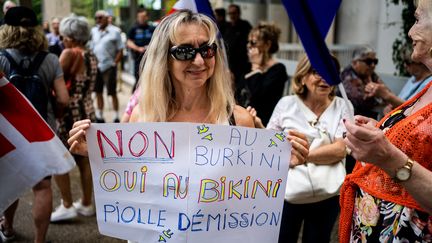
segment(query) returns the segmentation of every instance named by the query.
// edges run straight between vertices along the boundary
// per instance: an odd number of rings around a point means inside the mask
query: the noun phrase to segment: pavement
[[[53,243],[60,242],[73,242],[86,243],[94,242],[107,243],[126,242],[126,241],[102,235],[99,233],[96,220],[96,216],[89,217],[79,216],[76,220],[59,223],[50,224],[46,240]],[[22,196],[15,216],[14,227],[17,236],[13,242],[33,242],[33,222],[31,212],[33,201],[33,194],[30,190]],[[118,95],[120,107],[120,115],[124,110],[129,98],[131,94],[131,89],[134,79],[132,75],[124,73],[120,75],[122,82],[118,83]],[[80,177],[78,169],[74,168],[70,173],[72,194],[74,202],[81,197]],[[53,208],[57,207],[60,203],[60,193],[52,178],[53,198]],[[113,121],[114,115],[110,103],[105,105],[104,115],[106,121]],[[338,243],[337,232],[337,223],[332,232],[331,243]],[[104,101],[108,101],[107,96]],[[300,238],[298,242],[302,242]]]
[[[102,235],[98,231],[96,220],[96,216],[88,217],[80,216],[72,221],[63,222],[63,223],[50,224],[47,235],[46,241],[54,243],[67,242],[75,242],[86,243],[95,242],[108,243],[125,242],[125,241]],[[33,201],[33,193],[30,191],[20,198],[20,202],[15,216],[14,227],[16,234],[16,236],[13,242],[17,242],[21,243],[28,242],[33,242],[34,237],[33,226],[33,222],[31,212]],[[79,175],[78,169],[76,168],[70,172],[71,180],[71,184],[73,199],[76,200],[80,198],[81,193]],[[55,209],[60,203],[60,195],[53,179],[52,178],[53,198],[53,205]]]

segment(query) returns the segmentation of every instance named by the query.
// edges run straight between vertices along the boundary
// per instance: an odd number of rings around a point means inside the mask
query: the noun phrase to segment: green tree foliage
[[[409,75],[406,71],[403,64],[402,53],[407,46],[411,46],[412,40],[409,38],[408,33],[409,29],[411,28],[415,21],[414,14],[416,8],[413,0],[387,0],[389,5],[389,3],[397,5],[401,3],[404,5],[401,16],[402,18],[402,26],[400,34],[399,32],[399,37],[395,39],[392,46],[393,50],[392,59],[396,67],[397,73],[399,75],[407,76]]]
[[[32,8],[36,14],[37,16],[38,22],[41,23],[42,23],[43,18],[42,9],[42,0],[33,0],[32,3]]]
[[[95,10],[94,9],[94,1],[92,0],[71,0],[71,11],[77,15],[86,17],[90,20],[91,19],[93,19]]]

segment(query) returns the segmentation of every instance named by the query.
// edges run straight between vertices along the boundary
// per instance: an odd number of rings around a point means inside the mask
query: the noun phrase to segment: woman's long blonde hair
[[[168,69],[169,50],[173,45],[176,35],[176,31],[180,25],[187,24],[197,24],[204,27],[207,31],[209,36],[209,43],[216,43],[217,29],[215,24],[209,17],[186,10],[182,10],[174,13],[164,18],[155,30],[142,62],[144,63],[143,69],[140,76],[139,87],[140,91],[139,106],[139,116],[138,121],[155,122],[162,122],[167,121],[173,118],[181,105],[176,103],[174,87]],[[235,103],[230,78],[229,69],[224,61],[220,49],[217,49],[215,57],[215,66],[213,75],[207,80],[206,85],[207,94],[210,105],[210,109],[207,117],[218,123],[226,122],[232,112]]]

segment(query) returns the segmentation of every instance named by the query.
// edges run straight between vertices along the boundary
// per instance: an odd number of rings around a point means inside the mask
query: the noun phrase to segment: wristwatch
[[[415,161],[409,158],[408,157],[406,164],[403,166],[397,169],[395,175],[394,179],[398,182],[404,182],[410,179],[413,165]]]

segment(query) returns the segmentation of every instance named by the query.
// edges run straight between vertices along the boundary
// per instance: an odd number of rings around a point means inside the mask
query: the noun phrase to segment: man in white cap
[[[108,95],[112,97],[113,108],[115,113],[114,122],[119,122],[119,107],[116,88],[117,72],[117,64],[121,61],[123,45],[121,38],[121,34],[116,27],[109,25],[108,20],[109,15],[105,10],[100,10],[95,13],[95,19],[97,26],[93,27],[91,31],[92,38],[91,41],[91,47],[98,60],[98,72],[95,89],[97,100],[96,121],[101,123],[105,122],[103,115],[104,102],[103,97],[103,89],[106,84]]]

